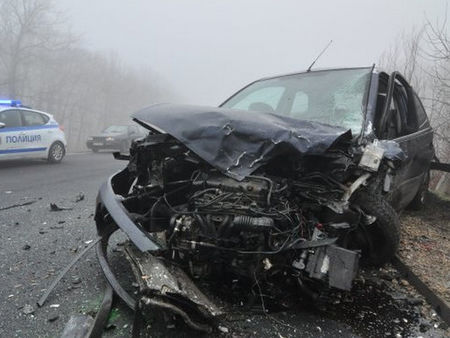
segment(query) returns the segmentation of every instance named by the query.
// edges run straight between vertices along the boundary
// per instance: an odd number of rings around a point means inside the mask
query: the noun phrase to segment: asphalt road
[[[93,215],[95,198],[100,184],[110,175],[125,166],[125,162],[115,160],[107,153],[69,155],[59,165],[50,165],[42,161],[0,161],[0,267],[1,271],[0,302],[1,315],[0,326],[0,337],[59,337],[71,315],[86,313],[94,314],[101,301],[105,283],[93,250],[74,267],[60,283],[42,308],[36,307],[36,302],[60,271],[96,237]],[[234,336],[249,336],[284,337],[300,335],[306,337],[345,337],[372,336],[371,332],[386,332],[395,337],[395,324],[389,321],[407,316],[394,304],[395,314],[389,313],[390,309],[375,302],[385,296],[372,292],[368,298],[365,287],[354,293],[358,301],[351,300],[343,307],[338,305],[333,309],[336,315],[327,316],[307,308],[300,311],[277,314],[270,318],[263,315],[243,316],[240,321],[225,323],[234,333],[233,325],[240,328]],[[131,335],[132,313],[118,301],[110,318],[111,328],[104,336],[126,337]],[[151,336],[169,336],[180,335],[178,331],[172,330],[168,332],[153,332]],[[71,209],[57,212],[50,212],[50,202]],[[361,315],[364,311],[376,314],[371,322],[363,322]],[[181,332],[182,336],[198,336],[191,332]],[[376,331],[367,331],[369,325],[377,326]],[[78,194],[83,194],[84,200],[76,202]],[[418,327],[420,321],[416,321],[414,325]],[[377,317],[383,318],[383,322],[378,321]],[[379,325],[387,325],[380,330]]]
[[[1,242],[0,259],[0,268],[2,272],[0,292],[1,316],[0,337],[52,337],[59,336],[70,315],[95,309],[101,299],[104,282],[93,250],[73,268],[55,290],[44,307],[37,309],[36,302],[61,269],[65,267],[88,242],[96,237],[94,222],[92,218],[95,199],[99,185],[110,175],[124,166],[124,162],[114,160],[109,153],[68,155],[61,164],[51,165],[39,160],[13,161],[0,161],[0,237]],[[57,212],[50,212],[50,203],[55,203],[60,206],[73,209]],[[26,206],[16,207],[5,210],[1,209],[28,202],[34,203]],[[80,192],[85,196],[84,200],[75,202]],[[31,314],[25,314],[28,310],[27,304],[35,311]]]

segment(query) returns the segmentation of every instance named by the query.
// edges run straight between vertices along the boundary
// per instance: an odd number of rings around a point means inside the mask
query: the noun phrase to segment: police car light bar
[[[10,106],[12,107],[21,106],[22,104],[20,100],[0,100],[0,105],[5,106]]]

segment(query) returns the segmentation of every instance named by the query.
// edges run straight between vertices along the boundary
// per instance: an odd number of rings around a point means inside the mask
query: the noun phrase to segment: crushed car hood
[[[319,154],[325,152],[332,146],[341,142],[350,142],[352,138],[351,131],[343,128],[310,121],[306,121],[270,113],[254,112],[221,108],[200,106],[165,104],[158,104],[143,109],[133,114],[134,120],[147,128],[171,135],[204,160],[228,176],[240,181],[276,156],[286,153],[309,154]]]

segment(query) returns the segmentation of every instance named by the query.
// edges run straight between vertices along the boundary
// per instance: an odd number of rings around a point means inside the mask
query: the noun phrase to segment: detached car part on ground
[[[128,166],[103,184],[99,193],[95,218],[99,234],[104,239],[98,251],[105,275],[121,297],[133,308],[168,310],[178,315],[190,326],[206,332],[212,320],[225,311],[209,300],[193,281],[208,281],[231,286],[236,284],[269,303],[287,304],[296,291],[316,300],[326,288],[350,289],[360,264],[382,265],[394,256],[399,242],[399,221],[395,210],[422,201],[422,191],[426,188],[430,161],[433,156],[432,133],[427,118],[421,122],[417,96],[397,72],[389,76],[372,68],[307,72],[257,81],[236,94],[219,108],[172,105],[155,105],[133,114],[135,121],[151,131],[148,136],[133,143],[129,156],[116,156],[130,161]],[[118,284],[107,265],[106,248],[109,236],[120,227],[132,241],[126,251],[140,285],[138,304]]]

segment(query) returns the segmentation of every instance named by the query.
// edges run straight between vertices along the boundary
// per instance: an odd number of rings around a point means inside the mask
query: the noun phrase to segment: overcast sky
[[[249,82],[261,77],[306,69],[323,47],[332,39],[333,44],[317,63],[317,67],[363,66],[377,62],[382,52],[388,48],[398,35],[423,22],[425,17],[433,21],[444,18],[447,0],[347,0],[343,1],[257,0],[57,0],[59,6],[69,20],[74,32],[81,35],[83,43],[90,49],[116,53],[129,65],[150,67],[168,81],[185,103],[217,105],[234,92]]]

